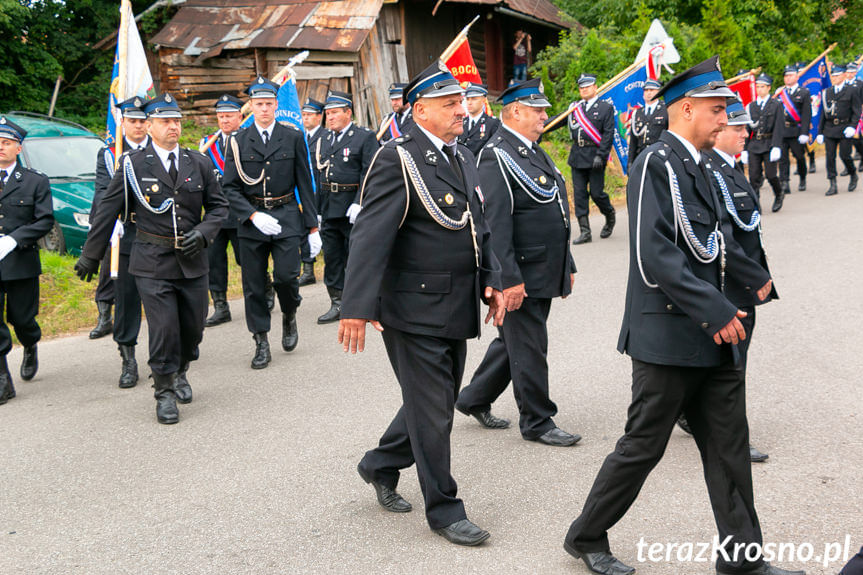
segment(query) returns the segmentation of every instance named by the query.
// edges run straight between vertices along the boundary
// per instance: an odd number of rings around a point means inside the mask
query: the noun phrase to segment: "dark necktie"
[[[169,165],[168,174],[172,181],[176,184],[178,176],[178,172],[176,164],[176,157],[174,152],[169,152],[168,157]]]
[[[7,171],[6,170],[2,170],[1,172],[0,170],[0,192],[1,194],[5,186],[5,181],[8,175]]]
[[[265,129],[262,133],[263,141],[264,145],[267,146],[269,142],[269,132],[266,130]]]
[[[448,158],[450,165],[462,186],[464,185],[464,180],[461,168],[459,164],[457,159],[455,150],[456,146],[444,145],[443,150],[444,153]]]

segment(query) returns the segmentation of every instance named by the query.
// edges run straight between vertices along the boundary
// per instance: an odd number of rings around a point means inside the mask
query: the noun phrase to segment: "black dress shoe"
[[[635,569],[626,565],[613,556],[610,552],[581,552],[565,541],[564,544],[564,549],[571,555],[582,560],[590,571],[602,575],[630,575],[635,573]]]
[[[606,221],[600,233],[600,238],[605,239],[611,236],[616,222],[615,212],[611,211],[609,214],[605,214]]]
[[[800,179],[798,187],[798,192],[806,191],[806,180],[804,179]]]
[[[393,489],[391,489],[373,480],[371,476],[367,475],[362,468],[358,465],[357,470],[362,479],[368,484],[371,484],[375,490],[378,502],[386,510],[397,513],[405,513],[412,511],[412,505]]]
[[[253,335],[256,346],[255,353],[251,362],[251,369],[262,369],[266,368],[271,360],[271,354],[266,332],[262,332]]]
[[[766,461],[769,457],[769,455],[765,453],[760,452],[759,450],[754,447],[750,445],[749,447],[750,459],[751,462],[762,462]]]
[[[306,285],[311,285],[316,283],[316,279],[314,273],[314,262],[302,262],[302,273],[299,278],[299,286],[302,287]]]
[[[298,341],[298,332],[295,312],[291,314],[283,314],[283,319],[282,346],[284,351],[289,352],[293,351],[297,347]]]
[[[38,370],[38,362],[37,345],[33,344],[32,346],[25,346],[23,349],[23,357],[20,369],[20,373],[22,380],[29,381],[34,377]]]
[[[842,172],[838,175],[841,177],[848,176],[849,174],[847,168],[843,168]]]
[[[813,174],[811,173],[816,173],[816,167],[814,161],[812,161],[809,166],[808,169],[808,173]]]
[[[112,312],[112,304],[108,302],[97,301],[98,316],[97,320],[97,324],[89,334],[89,339],[97,339],[103,337],[112,333],[113,329]]]
[[[480,528],[467,519],[462,519],[443,528],[435,529],[434,531],[449,541],[455,544],[467,546],[475,546],[481,544],[490,537],[490,533]]]
[[[457,410],[466,415],[474,417],[482,426],[491,429],[507,429],[510,425],[510,421],[507,419],[495,417],[490,412],[490,410],[471,412],[456,406]]]
[[[851,178],[848,186],[848,190],[849,192],[853,192],[856,188],[858,183],[859,177],[857,173],[855,171],[855,173],[851,175]]]
[[[533,440],[550,446],[556,446],[565,447],[574,445],[581,440],[581,436],[577,434],[570,434],[557,427],[554,427]]]
[[[187,404],[191,402],[193,398],[193,392],[186,375],[189,367],[190,361],[183,361],[179,370],[175,375],[174,382],[174,390],[177,401],[182,404]]]
[[[774,197],[774,201],[771,208],[771,212],[777,212],[782,209],[784,198],[784,194],[780,193]]]
[[[175,374],[155,374],[154,372],[153,376],[155,392],[154,395],[157,402],[156,411],[157,421],[162,424],[174,424],[178,422],[179,418],[179,412],[177,406],[175,393],[173,388],[174,384]]]
[[[11,375],[8,370],[6,359],[5,355],[0,357],[0,405],[5,404],[8,400],[13,399],[16,395]]]
[[[766,561],[752,570],[744,571],[734,571],[733,575],[805,575],[805,571],[799,570],[792,571],[773,566]],[[716,571],[717,575],[732,575],[732,572],[724,571],[717,567]]]
[[[135,387],[139,378],[138,365],[135,356],[135,345],[129,346],[120,344],[118,346],[122,359],[122,369],[119,381],[119,387],[125,389]]]
[[[837,195],[838,191],[836,182],[835,178],[831,178],[833,179],[829,179],[829,185],[828,190],[825,194],[825,196],[830,196]]]

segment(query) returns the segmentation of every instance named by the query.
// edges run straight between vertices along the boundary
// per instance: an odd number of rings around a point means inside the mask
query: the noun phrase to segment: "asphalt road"
[[[415,505],[413,513],[397,515],[384,512],[354,469],[365,450],[372,448],[400,404],[400,393],[378,336],[372,336],[366,353],[350,357],[336,344],[336,325],[317,326],[314,319],[329,305],[323,285],[307,286],[299,313],[300,346],[289,355],[278,349],[279,315],[274,315],[274,360],[266,371],[250,370],[253,341],[245,327],[241,301],[232,302],[233,323],[207,330],[198,360],[189,372],[196,400],[182,409],[178,426],[157,425],[149,381],[131,390],[118,389],[119,355],[110,339],[90,341],[83,335],[40,343],[41,370],[32,382],[16,381],[19,397],[0,408],[0,574],[541,573],[588,573],[562,549],[563,535],[580,510],[601,462],[622,432],[629,398],[630,361],[615,350],[624,297],[628,252],[625,213],[611,239],[598,241],[601,218],[593,217],[594,243],[572,248],[578,268],[574,296],[554,303],[549,324],[552,397],[559,406],[558,426],[585,437],[575,448],[552,448],[522,440],[517,430],[489,431],[457,413],[453,433],[453,471],[470,518],[493,534],[487,545],[461,549],[431,532],[425,522],[420,489],[413,469],[404,473],[398,490]],[[806,193],[791,193],[781,213],[764,215],[764,238],[781,300],[761,308],[750,356],[748,402],[753,444],[771,455],[767,463],[753,465],[757,507],[766,542],[813,545],[813,560],[780,562],[820,574],[836,574],[843,562],[816,563],[828,542],[843,544],[848,533],[852,555],[863,543],[863,396],[861,392],[863,299],[863,191],[845,193],[846,178],[840,178],[841,195],[826,199],[823,163]],[[609,534],[614,552],[644,575],[713,573],[712,563],[680,561],[639,561],[638,542],[711,542],[716,533],[694,441],[675,429],[664,459],[650,476],[633,508]],[[487,329],[481,340],[469,342],[467,381],[493,335]],[[495,406],[494,413],[517,421],[515,402],[508,391]],[[145,334],[138,355],[147,378]],[[21,351],[10,353],[12,372],[17,374]]]

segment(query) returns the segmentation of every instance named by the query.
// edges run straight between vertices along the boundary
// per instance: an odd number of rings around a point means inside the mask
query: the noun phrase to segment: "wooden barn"
[[[187,112],[203,121],[211,121],[212,106],[219,95],[226,92],[239,95],[258,73],[271,77],[294,55],[303,50],[311,51],[307,60],[296,68],[300,98],[312,97],[322,101],[329,88],[353,93],[355,102],[355,117],[362,125],[373,126],[390,110],[387,89],[391,82],[405,82],[439,56],[461,28],[477,15],[482,17],[472,26],[469,38],[472,52],[481,76],[495,94],[504,88],[512,73],[512,45],[516,29],[522,29],[531,34],[534,54],[550,43],[556,43],[560,31],[570,26],[548,0],[185,0],[171,20],[148,41],[158,56],[158,71],[152,70],[160,90],[174,92]]]

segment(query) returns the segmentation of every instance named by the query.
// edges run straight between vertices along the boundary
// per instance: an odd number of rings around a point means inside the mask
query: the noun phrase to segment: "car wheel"
[[[55,222],[50,232],[37,241],[40,247],[47,250],[56,252],[62,255],[66,253],[66,246],[64,237],[60,226]]]

